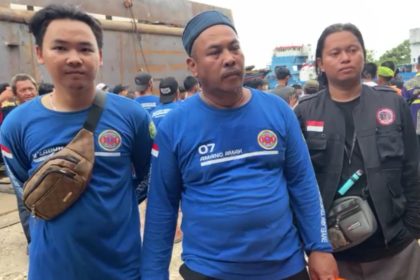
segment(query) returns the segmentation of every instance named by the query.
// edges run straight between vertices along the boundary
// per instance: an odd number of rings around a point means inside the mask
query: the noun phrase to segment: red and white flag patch
[[[158,157],[159,151],[158,152],[158,147],[156,143],[153,143],[152,148],[152,155],[156,157]]]
[[[324,122],[322,121],[307,121],[307,131],[318,132],[323,132],[324,126]]]
[[[11,151],[6,147],[2,145],[1,146],[2,155],[7,158],[12,159],[13,157]]]

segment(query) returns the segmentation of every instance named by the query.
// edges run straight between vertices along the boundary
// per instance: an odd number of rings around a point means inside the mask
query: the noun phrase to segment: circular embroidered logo
[[[149,127],[149,131],[151,139],[155,139],[156,132],[156,128],[153,122],[154,121],[150,121]]]
[[[118,149],[121,145],[122,140],[120,134],[114,130],[105,130],[99,135],[98,140],[99,144],[101,148],[107,151],[114,151]]]
[[[270,150],[275,148],[278,142],[278,141],[277,137],[275,133],[269,130],[262,130],[258,135],[258,142],[261,147],[267,150]]]
[[[378,122],[382,125],[389,125],[393,123],[395,119],[395,114],[392,109],[386,108],[381,108],[377,110],[376,114],[376,118]]]

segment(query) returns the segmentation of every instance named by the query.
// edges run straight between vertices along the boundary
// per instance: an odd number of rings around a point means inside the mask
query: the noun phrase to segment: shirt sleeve
[[[165,119],[160,124],[152,150],[151,182],[149,192],[147,206],[144,239],[141,260],[141,270],[142,280],[168,280],[168,273],[172,252],[176,225],[178,216],[178,212],[182,189],[182,181],[177,158],[172,148],[172,140],[164,126]]]
[[[20,138],[17,137],[18,133],[17,128],[12,125],[7,125],[7,122],[2,125],[1,131],[1,136],[0,138],[2,155],[4,160],[6,171],[13,187],[14,187],[16,194],[22,197],[23,195],[23,186],[25,181],[29,178],[28,171],[30,167],[26,156],[23,151],[24,151],[23,147],[18,146],[21,141],[16,140]]]
[[[142,109],[142,121],[137,121],[137,126],[135,132],[134,142],[132,150],[131,159],[133,167],[135,174],[133,181],[136,189],[136,194],[139,204],[147,197],[148,185],[149,180],[148,178],[150,167],[151,157],[150,153],[155,135],[155,127],[150,117],[147,112]]]
[[[402,97],[406,100],[411,100],[413,96],[412,92],[411,92],[406,88],[405,83],[402,89],[402,94],[401,92]]]
[[[420,239],[420,200],[419,163],[419,154],[418,137],[416,133],[414,125],[408,105],[404,102],[402,102],[402,113],[403,133],[404,153],[401,183],[404,190],[404,194],[407,200],[404,216],[404,223],[406,227],[412,234],[415,238]]]
[[[297,119],[291,110],[287,110],[286,115],[287,136],[286,159],[284,173],[287,183],[292,209],[296,217],[297,225],[307,253],[314,251],[332,252],[332,248],[329,242],[324,208],[307,147]],[[297,108],[299,112],[299,105]]]

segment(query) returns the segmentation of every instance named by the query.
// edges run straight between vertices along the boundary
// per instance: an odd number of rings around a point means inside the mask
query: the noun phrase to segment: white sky
[[[238,32],[245,55],[246,65],[254,65],[258,67],[265,67],[271,60],[272,51],[274,47],[296,44],[312,44],[312,51],[315,51],[317,41],[323,30],[330,24],[350,22],[356,25],[361,31],[365,41],[366,48],[375,50],[378,57],[387,50],[396,46],[404,40],[409,38],[409,29],[420,28],[420,0],[400,0],[396,1],[386,0],[348,0],[344,1],[322,0],[300,0],[296,1],[264,0],[192,0],[195,2],[199,2],[231,9],[233,14],[235,25]],[[386,24],[382,28],[380,24]]]

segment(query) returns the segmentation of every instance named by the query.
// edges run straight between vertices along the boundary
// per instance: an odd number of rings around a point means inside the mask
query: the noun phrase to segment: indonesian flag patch
[[[323,132],[324,126],[324,122],[322,121],[307,121],[307,131],[318,132]]]
[[[7,158],[12,159],[13,157],[11,151],[6,147],[2,145],[1,146],[2,155]]]
[[[156,143],[153,143],[152,148],[152,152],[151,152],[153,156],[158,157],[159,151],[158,152],[158,147]]]

